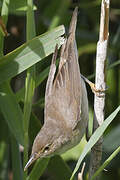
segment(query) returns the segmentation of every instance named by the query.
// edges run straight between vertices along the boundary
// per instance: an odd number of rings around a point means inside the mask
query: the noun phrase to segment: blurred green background
[[[76,5],[79,7],[78,21],[77,24],[76,37],[78,49],[80,68],[82,74],[94,82],[96,51],[96,46],[99,36],[100,8],[100,0],[52,0],[39,0],[41,1],[34,0],[36,30],[37,36],[64,23],[66,30],[66,36],[72,13]],[[117,108],[120,103],[120,19],[120,0],[115,0],[111,1],[109,31],[108,57],[107,62],[106,81],[108,88],[106,94],[105,117],[107,117]],[[10,35],[5,38],[4,49],[4,54],[6,54],[23,44],[26,40],[26,2],[23,0],[11,0],[10,3],[7,29]],[[66,178],[70,171],[74,169],[76,162],[86,143],[85,137],[84,137],[79,145],[62,155],[62,157],[67,164],[65,164],[60,157],[53,157],[49,162],[47,167],[39,180],[57,180],[61,179],[61,172]],[[12,149],[15,140],[0,110],[0,179],[6,179],[13,180]],[[40,86],[36,88],[32,109],[32,112],[29,129],[29,155],[30,155],[32,144],[35,137],[44,121],[44,97],[47,78],[41,82]],[[120,116],[118,115],[114,120],[105,133],[103,145],[103,162],[120,144]],[[120,155],[117,155],[102,174],[101,179],[106,180],[120,179]],[[11,87],[16,94],[24,85],[26,71],[11,79]],[[48,57],[36,64],[36,76],[50,65],[52,56],[48,56]],[[89,104],[89,116],[91,123],[93,118],[93,111],[94,95],[89,87],[87,85]],[[89,166],[89,154],[85,159],[86,162],[85,175],[86,180]],[[23,147],[19,146],[20,153],[19,158],[23,156]],[[23,109],[23,103],[21,100],[20,105]],[[0,2],[0,7],[2,7],[2,0]],[[49,74],[47,70],[45,74]]]

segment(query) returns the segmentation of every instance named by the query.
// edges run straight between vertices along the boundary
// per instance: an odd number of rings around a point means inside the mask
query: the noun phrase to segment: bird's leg
[[[100,88],[102,89],[98,89],[94,86],[96,85],[90,81],[85,77],[81,74],[81,76],[86,83],[88,83],[91,88],[92,92],[99,97],[104,96],[100,94],[104,92],[108,89],[106,88],[104,89]]]
[[[89,80],[81,74],[81,78],[88,84],[89,84],[89,85],[91,88],[92,92],[98,96],[98,97],[102,97],[104,96],[100,94],[104,92],[105,92],[107,88],[103,89],[98,89],[96,88],[94,83]],[[86,134],[86,140],[89,141],[90,137],[89,131],[88,128],[88,124],[86,130],[85,136]]]

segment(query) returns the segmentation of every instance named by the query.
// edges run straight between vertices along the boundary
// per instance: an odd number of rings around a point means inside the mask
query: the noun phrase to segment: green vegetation
[[[79,6],[79,11],[76,36],[81,73],[90,79],[94,82],[95,70],[95,60],[96,46],[98,39],[99,30],[100,8],[101,0],[86,1],[82,0],[78,3],[73,2],[69,0],[51,0],[50,2],[46,0],[36,1],[34,5],[32,0],[0,0],[0,8],[2,20],[6,26],[9,36],[5,37],[4,31],[0,28],[0,180],[4,179],[17,180],[48,180],[68,180],[76,173],[75,179],[77,179],[77,174],[80,170],[79,167],[82,162],[85,161],[86,165],[84,173],[84,179],[88,180],[89,160],[89,153],[91,148],[102,134],[104,133],[103,149],[103,158],[100,167],[95,176],[100,173],[102,180],[107,180],[120,179],[120,167],[119,163],[120,141],[120,127],[119,122],[120,100],[120,26],[119,22],[120,12],[120,1],[118,0],[111,1],[110,20],[110,34],[108,50],[108,56],[106,70],[106,81],[108,88],[106,92],[105,121],[99,129],[93,134],[87,143],[84,137],[79,145],[60,156],[55,156],[51,158],[41,159],[37,160],[34,166],[30,167],[28,172],[23,172],[24,166],[27,161],[31,151],[33,141],[37,133],[40,129],[43,123],[44,117],[44,97],[46,82],[51,61],[51,55],[54,51],[57,42],[59,49],[63,41],[63,36],[65,32],[65,27],[67,32],[72,13],[75,6]],[[87,86],[88,91],[89,107],[90,128],[92,128],[94,96],[89,87]],[[108,170],[107,172],[103,171],[104,168]]]

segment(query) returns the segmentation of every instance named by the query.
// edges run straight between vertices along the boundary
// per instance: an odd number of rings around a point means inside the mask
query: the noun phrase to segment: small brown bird
[[[55,78],[56,67],[55,63],[57,55],[57,46],[53,56],[49,74],[46,87],[45,100],[45,119],[44,124],[34,141],[32,149],[32,153],[30,158],[24,169],[25,171],[36,159],[50,156],[56,154],[62,153],[71,148],[79,143],[85,132],[88,120],[88,102],[86,89],[84,81],[81,77],[80,72],[78,61],[78,57],[77,52],[75,46],[76,46],[75,41],[75,34],[77,18],[77,14],[78,8],[76,7],[73,13],[73,16],[70,25],[68,38],[64,44],[62,45],[59,65],[58,72]]]

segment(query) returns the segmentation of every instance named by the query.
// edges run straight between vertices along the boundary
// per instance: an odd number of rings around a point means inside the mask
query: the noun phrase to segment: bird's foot
[[[100,97],[104,97],[105,93],[104,93],[108,88],[107,86],[104,90],[103,88],[98,89],[94,86],[96,85],[90,81],[85,77],[82,75],[81,76],[85,82],[87,82],[91,88],[92,92],[97,96]]]

